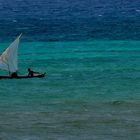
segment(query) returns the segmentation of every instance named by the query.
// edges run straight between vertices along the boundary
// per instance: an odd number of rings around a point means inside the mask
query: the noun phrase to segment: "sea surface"
[[[2,53],[15,38],[21,33],[23,34],[19,48],[18,58],[19,66],[19,75],[26,75],[28,66],[35,71],[44,72],[48,73],[45,78],[27,79],[0,80],[0,140],[140,140],[140,1],[123,0],[69,0],[0,0],[0,52]],[[9,72],[0,71],[0,75],[7,75]]]

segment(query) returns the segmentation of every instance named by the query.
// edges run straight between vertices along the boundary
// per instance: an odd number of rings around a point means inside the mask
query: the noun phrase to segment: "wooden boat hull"
[[[30,76],[20,76],[16,77],[4,76],[0,76],[0,79],[23,79],[36,78],[41,78],[45,77],[45,73],[43,74],[39,74],[32,77]]]

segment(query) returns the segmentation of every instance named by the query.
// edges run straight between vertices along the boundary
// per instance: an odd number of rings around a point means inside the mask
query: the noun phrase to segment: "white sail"
[[[4,51],[0,57],[0,69],[5,70],[6,70],[12,73],[13,72],[19,71],[18,70],[18,48],[21,35],[19,36],[18,36],[16,40]]]

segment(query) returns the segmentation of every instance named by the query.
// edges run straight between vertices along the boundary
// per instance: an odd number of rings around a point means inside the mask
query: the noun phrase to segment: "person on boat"
[[[35,73],[36,74],[40,74],[41,73],[37,72],[32,71],[29,67],[28,70],[28,75],[29,77],[33,77]]]
[[[17,72],[13,72],[12,74],[11,72],[11,78],[17,78],[18,76]]]

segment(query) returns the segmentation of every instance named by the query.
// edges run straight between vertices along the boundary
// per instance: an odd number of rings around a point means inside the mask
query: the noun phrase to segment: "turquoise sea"
[[[27,67],[31,67],[35,70],[40,71],[47,71],[47,76],[41,79],[7,80],[1,80],[0,83],[1,92],[0,97],[0,138],[3,139],[31,140],[60,139],[85,139],[83,140],[92,139],[109,139],[116,140],[120,139],[137,140],[140,138],[139,132],[140,128],[139,121],[140,113],[139,109],[140,105],[139,101],[140,97],[140,71],[139,73],[140,67],[139,63],[140,61],[140,41],[102,41],[95,40],[93,41],[53,42],[21,42],[19,49],[19,66],[20,74],[26,74]],[[7,46],[7,42],[0,45],[3,46]]]
[[[140,15],[139,2],[133,2],[128,0],[124,1],[116,0],[107,2],[104,0],[99,1],[95,0],[91,1],[68,0],[54,0],[53,2],[49,0],[17,0],[9,1],[1,0],[0,5],[0,53],[22,32],[23,34],[19,48],[19,75],[26,75],[28,66],[35,71],[46,72],[47,77],[39,79],[24,79],[0,80],[0,140],[140,140],[140,47]],[[7,75],[9,72],[0,71],[0,75]]]

